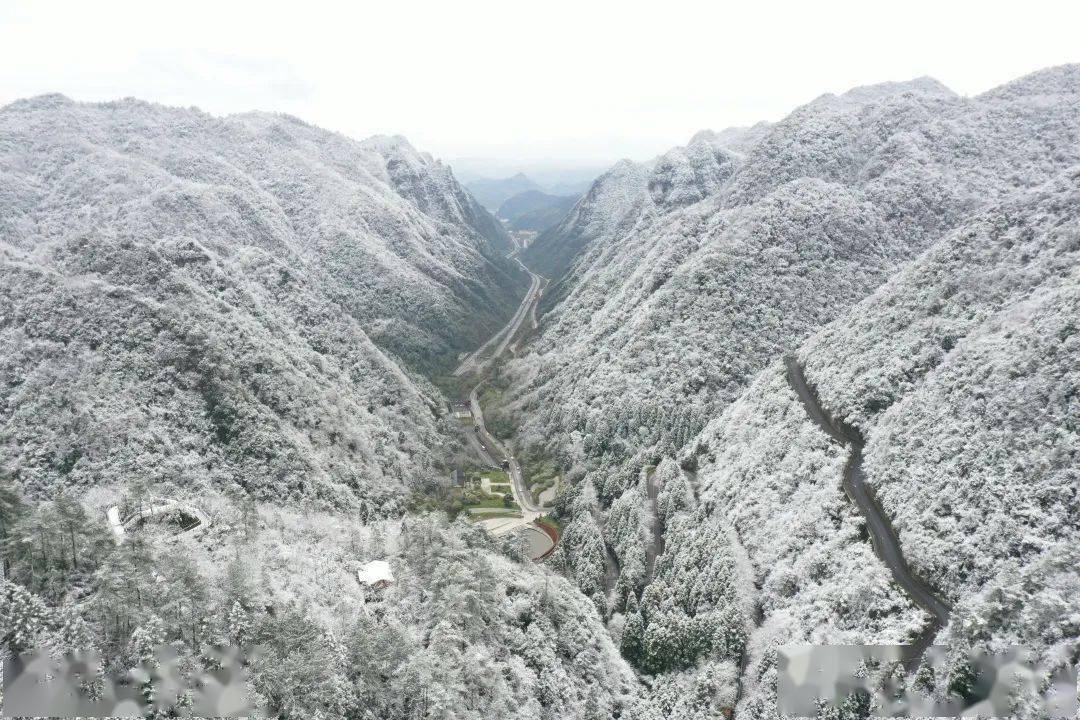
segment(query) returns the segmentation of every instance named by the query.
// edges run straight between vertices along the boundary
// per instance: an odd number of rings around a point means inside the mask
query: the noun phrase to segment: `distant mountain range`
[[[463,183],[465,187],[481,205],[493,213],[497,213],[502,205],[510,198],[528,191],[537,191],[556,197],[580,196],[590,187],[595,177],[591,173],[582,178],[582,171],[568,171],[562,177],[571,179],[558,179],[552,176],[550,181],[536,181],[530,176],[522,172],[503,178],[472,178]],[[548,170],[545,174],[551,175],[553,171]]]
[[[510,177],[495,179],[477,179],[465,184],[466,188],[480,204],[492,212],[496,212],[505,201],[514,196],[527,191],[543,191],[543,189],[524,174],[518,173]]]
[[[528,190],[512,197],[502,203],[496,214],[499,219],[504,220],[510,230],[521,231],[541,232],[561,221],[578,200],[580,195],[561,196],[548,194],[537,190]]]

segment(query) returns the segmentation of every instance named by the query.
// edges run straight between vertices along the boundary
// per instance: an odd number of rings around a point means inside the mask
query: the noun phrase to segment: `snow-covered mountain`
[[[867,481],[896,531],[907,562],[952,608],[950,622],[935,641],[964,649],[1021,645],[1037,649],[1047,666],[1057,667],[1080,659],[1076,621],[1080,614],[1080,578],[1077,574],[1080,504],[1076,459],[1080,449],[1076,320],[1080,306],[1080,212],[1080,165],[1031,190],[1025,190],[979,214],[949,234],[869,297],[804,342],[795,353],[828,412],[862,433]],[[928,624],[927,616],[897,587],[867,541],[865,523],[845,496],[839,482],[849,455],[810,420],[777,361],[756,376],[749,388],[684,449],[679,459],[692,473],[667,460],[672,489],[693,480],[701,504],[666,520],[676,555],[661,563],[660,583],[691,546],[705,556],[745,555],[752,570],[739,586],[755,600],[761,616],[745,614],[739,624],[749,646],[746,709],[752,717],[768,711],[776,688],[771,648],[781,644],[911,642]]]
[[[285,116],[254,114],[223,118],[130,100],[101,104],[77,104],[59,95],[13,102],[0,111],[0,242],[3,266],[0,296],[4,467],[32,494],[63,484],[100,485],[140,480],[246,489],[259,498],[304,497],[346,506],[370,498],[374,506],[431,477],[440,442],[436,416],[441,397],[416,371],[440,372],[504,321],[527,286],[527,276],[506,259],[510,239],[457,183],[447,168],[396,137],[356,142]]]
[[[929,627],[927,617],[898,586],[867,540],[865,523],[840,486],[849,453],[813,424],[786,378],[782,356],[795,349],[827,409],[863,433],[866,476],[914,569],[955,608],[938,641],[964,646],[1023,642],[1039,649],[1051,666],[1077,660],[1077,598],[1075,457],[1078,451],[1074,334],[1077,289],[1076,194],[1080,189],[1080,66],[1038,72],[976,98],[959,98],[932,80],[888,84],[817,99],[775,125],[735,133],[707,134],[649,164],[621,163],[600,179],[562,225],[538,239],[527,255],[558,278],[548,293],[540,334],[508,369],[517,392],[505,409],[520,418],[522,452],[557,458],[570,485],[560,502],[566,529],[558,560],[605,612],[628,657],[655,678],[648,717],[713,718],[708,702],[689,710],[675,701],[704,687],[738,691],[740,717],[773,717],[775,645],[800,642],[885,643],[912,641]]]
[[[194,667],[206,642],[263,645],[250,670],[255,692],[288,716],[674,720],[774,719],[778,645],[949,643],[948,673],[918,680],[941,694],[961,675],[960,650],[1027,645],[1049,669],[1080,661],[1080,65],[1036,73],[974,98],[961,98],[930,78],[818,97],[776,124],[707,132],[647,163],[621,162],[600,177],[566,217],[522,253],[527,265],[548,276],[539,319],[514,339],[512,360],[494,362],[483,401],[526,473],[540,466],[555,483],[560,545],[543,565],[463,519],[449,520],[424,493],[469,425],[452,430],[432,381],[512,314],[529,280],[508,257],[513,242],[443,165],[394,136],[356,142],[287,117],[257,113],[223,118],[129,100],[92,106],[49,95],[0,108],[0,542],[0,560],[0,641],[10,647],[95,648],[127,668],[154,642],[171,642]],[[102,508],[113,501],[130,509],[157,495],[196,500],[211,522],[189,532],[133,517],[131,542],[113,543]],[[388,563],[394,581],[375,588],[356,573],[373,559]],[[941,604],[919,602],[900,576],[909,570]],[[853,493],[854,478],[880,513],[878,525]],[[1025,699],[1016,716],[1042,717]]]
[[[687,432],[665,439],[678,445],[740,392],[752,374],[869,293],[906,262],[980,208],[1015,191],[1040,184],[1078,159],[1077,69],[1068,67],[1047,71],[975,99],[961,99],[930,79],[887,85],[819,98],[773,126],[757,129],[758,137],[743,154],[715,142],[716,136],[703,134],[692,144],[644,166],[623,162],[598,181],[556,234],[542,235],[528,250],[529,259],[572,252],[569,270],[545,294],[543,334],[514,370],[525,385],[519,396],[528,442],[551,438],[552,446],[568,453],[575,439],[609,437],[631,450],[659,439],[637,437],[642,416],[663,413],[673,431],[685,425]]]

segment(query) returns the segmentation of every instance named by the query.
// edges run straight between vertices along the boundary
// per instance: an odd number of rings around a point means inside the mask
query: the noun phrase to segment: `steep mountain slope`
[[[1076,549],[1080,544],[1080,499],[1076,460],[1080,453],[1080,379],[1076,367],[1080,289],[1080,168],[1074,168],[1039,188],[1021,192],[954,231],[867,299],[805,342],[796,353],[829,412],[856,427],[866,439],[865,478],[897,532],[907,563],[953,606],[950,623],[937,640],[961,648],[1033,647],[1049,669],[1079,660],[1080,585]],[[776,361],[682,453],[682,465],[695,469],[703,512],[689,533],[676,522],[669,542],[691,542],[710,554],[731,554],[733,544],[747,552],[761,616],[745,615],[751,669],[741,714],[770,716],[775,689],[774,646],[799,642],[866,643],[909,641],[928,621],[890,579],[865,538],[864,522],[839,487],[846,453],[809,420]],[[684,474],[673,464],[667,479],[677,487]]]
[[[649,167],[623,160],[596,180],[580,202],[562,222],[542,235],[522,255],[534,270],[552,278],[560,277],[578,252],[596,238],[617,234],[620,228],[627,232],[641,211],[645,198],[641,190],[647,180]]]
[[[1076,67],[1065,67],[1017,82],[1009,90],[966,101],[928,80],[860,89],[839,97],[822,97],[766,130],[744,155],[711,143],[716,136],[700,136],[694,145],[671,153],[647,167],[622,163],[600,180],[560,227],[538,239],[526,255],[529,262],[560,244],[557,254],[583,248],[562,280],[545,294],[544,333],[513,369],[526,388],[519,396],[526,442],[543,441],[557,451],[570,454],[576,438],[626,455],[660,441],[678,445],[735,397],[753,373],[879,285],[904,262],[986,202],[1040,182],[1078,158],[1080,84]],[[657,425],[667,425],[667,431],[651,436]],[[644,421],[661,414],[667,423]]]
[[[648,165],[621,164],[599,180],[562,225],[537,240],[526,256],[558,276],[560,262],[569,269],[547,293],[541,333],[507,369],[520,389],[503,410],[519,414],[521,454],[552,458],[564,469],[567,489],[559,503],[566,530],[556,560],[612,619],[613,630],[635,665],[659,678],[651,717],[678,717],[672,699],[702,686],[741,696],[746,716],[770,718],[771,647],[786,642],[902,642],[914,639],[928,626],[925,614],[898,588],[865,539],[863,519],[846,500],[839,482],[848,453],[821,433],[786,382],[780,357],[867,296],[935,242],[962,244],[965,234],[951,231],[988,222],[982,212],[1019,214],[1022,207],[1041,217],[1042,237],[1054,238],[1054,223],[1071,224],[1069,175],[1040,187],[1080,161],[1080,67],[1046,70],[974,99],[962,99],[930,80],[872,87],[818,99],[733,149],[710,133]],[[1010,566],[1003,548],[1070,537],[1060,526],[1077,515],[1071,499],[1041,501],[1052,519],[1025,541],[1018,522],[994,522],[1007,536],[980,556],[984,574],[971,570],[975,549],[962,550],[961,532],[979,513],[957,509],[956,501],[910,503],[912,483],[873,429],[860,424],[865,403],[882,412],[923,357],[950,351],[957,334],[938,344],[894,338],[900,358],[853,343],[839,330],[818,341],[824,356],[850,346],[874,397],[846,374],[827,385],[813,356],[801,355],[824,400],[867,436],[865,473],[896,478],[881,503],[896,519],[903,548],[925,544],[915,565],[968,619],[963,579],[979,581],[1019,567],[1026,585],[984,596],[982,608],[1046,590],[1037,617],[1056,612],[1054,637],[1065,638],[1073,609],[1051,609],[1050,595],[1070,584],[1060,572],[1067,560],[1060,549],[1052,560]],[[945,479],[934,468],[966,434],[929,440],[934,422],[890,426],[902,448],[937,447],[919,474],[932,491]],[[1054,368],[1034,384],[1054,386],[1059,402],[1054,418],[1075,412]],[[1006,497],[1032,502],[1028,490],[996,490],[979,508],[1006,507]],[[895,327],[880,313],[862,326],[863,339]],[[681,455],[689,473],[668,460],[712,418],[710,429]],[[938,541],[916,527],[916,518],[928,527],[950,526],[958,535]],[[1067,267],[1076,260],[1044,248],[1045,266]],[[1054,329],[1068,316],[1068,299],[1055,296]],[[1069,477],[1059,472],[1042,484],[1050,495]],[[1000,268],[982,278],[989,294],[997,292]],[[1016,427],[1018,447],[1035,447],[1037,439]],[[934,568],[933,549],[950,543],[954,549]],[[950,267],[954,283],[976,268]],[[734,682],[730,665],[751,663]],[[964,301],[957,316],[981,312]],[[1005,402],[1021,418],[1021,398]],[[975,449],[956,458],[971,463]],[[1024,618],[1031,639],[1036,623]]]
[[[493,718],[565,718],[573,720],[624,717],[640,697],[640,684],[613,644],[592,604],[564,579],[524,559],[479,528],[432,515],[358,524],[354,515],[300,512],[275,504],[240,508],[226,501],[205,506],[218,522],[199,536],[174,537],[147,529],[139,533],[140,543],[116,546],[106,539],[94,555],[83,553],[82,564],[96,569],[94,585],[54,604],[10,579],[0,579],[0,642],[20,651],[31,645],[62,653],[96,648],[126,671],[158,642],[167,642],[190,667],[206,670],[206,642],[261,648],[247,670],[256,705],[267,709],[270,717],[393,719],[436,717],[458,720]],[[358,582],[357,571],[372,559],[387,562],[394,579],[389,588],[374,588]],[[29,563],[17,558],[15,572],[21,580]]]
[[[543,189],[523,173],[518,173],[510,177],[504,178],[480,178],[466,183],[466,188],[481,205],[494,213],[507,199],[524,192],[534,190],[539,191]]]
[[[1020,618],[995,605],[1006,595],[1076,579],[1075,552],[1080,545],[1080,394],[1077,360],[1080,343],[1080,168],[1075,168],[1045,186],[1006,203],[943,241],[847,316],[806,342],[801,354],[831,412],[862,429],[867,438],[866,469],[884,509],[892,518],[909,562],[957,603],[959,616],[950,629],[956,639],[978,643],[991,632],[997,641],[1052,643],[1066,641],[1071,652],[1080,654],[1080,648],[1051,597],[1036,597]],[[1015,585],[1020,569],[1037,574],[1022,591]],[[1071,604],[1073,622],[1080,606]]]
[[[398,364],[438,371],[500,323],[516,304],[526,276],[506,261],[507,237],[456,183],[448,169],[394,137],[355,142],[286,117],[256,114],[220,119],[192,110],[167,108],[129,100],[91,106],[48,95],[0,109],[0,245],[4,269],[0,290],[4,471],[17,474],[27,493],[45,492],[59,484],[102,485],[139,480],[243,488],[261,497],[308,497],[332,504],[384,506],[409,483],[424,483],[441,440],[436,425],[437,391]]]
[[[523,254],[533,268],[553,278],[560,278],[583,250],[597,240],[607,242],[628,234],[637,220],[665,210],[690,204],[712,192],[728,172],[721,168],[742,154],[770,126],[760,123],[751,128],[730,129],[722,132],[702,131],[695,135],[687,147],[677,148],[647,163],[637,164],[625,159],[599,177],[591,186],[582,203],[557,226],[546,233]]]

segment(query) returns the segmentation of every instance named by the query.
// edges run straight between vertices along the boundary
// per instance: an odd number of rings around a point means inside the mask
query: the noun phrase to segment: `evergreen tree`
[[[644,654],[644,638],[645,626],[642,616],[637,612],[628,612],[621,642],[621,654],[632,664],[640,667]]]
[[[76,536],[82,537],[86,530],[88,523],[87,513],[81,504],[71,498],[68,493],[61,491],[57,494],[54,505],[57,516],[57,523],[66,543],[70,549],[71,566],[74,571],[79,571],[79,550]]]
[[[10,554],[16,551],[13,547],[9,547],[14,541],[14,529],[26,512],[25,506],[12,478],[5,473],[0,475],[0,559],[2,559],[2,574],[4,578],[8,577],[10,572]]]

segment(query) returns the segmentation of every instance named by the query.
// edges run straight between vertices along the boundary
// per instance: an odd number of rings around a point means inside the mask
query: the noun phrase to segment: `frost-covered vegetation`
[[[809,370],[832,411],[863,430],[867,438],[866,471],[884,508],[893,519],[908,561],[958,606],[948,635],[959,643],[1019,643],[1055,648],[1056,660],[1079,655],[1080,582],[1075,555],[1080,543],[1080,213],[1080,170],[1077,166],[1037,189],[1021,193],[950,235],[852,312],[817,335],[801,349]]]
[[[551,277],[538,334],[525,334],[487,380],[483,403],[490,422],[514,449],[534,490],[560,479],[555,511],[562,541],[542,567],[447,512],[415,512],[473,499],[498,511],[502,498],[414,496],[448,467],[479,468],[462,443],[471,428],[441,420],[443,395],[420,374],[438,375],[510,313],[525,281],[507,262],[508,238],[439,165],[393,137],[355,143],[284,117],[257,115],[221,119],[129,101],[89,107],[49,96],[0,110],[1,422],[0,549],[7,578],[0,590],[0,639],[10,647],[95,645],[119,665],[140,656],[153,641],[173,641],[195,663],[202,642],[264,643],[269,652],[251,666],[257,692],[286,717],[704,720],[775,717],[776,647],[790,643],[908,643],[936,626],[891,577],[840,482],[850,453],[813,423],[785,375],[783,353],[794,352],[825,408],[865,437],[863,470],[913,570],[953,607],[936,639],[958,649],[1029,645],[1047,668],[1080,662],[1080,428],[1080,66],[1046,70],[975,98],[960,98],[929,78],[818,98],[776,124],[699,135],[649,164],[619,163],[525,257]],[[101,517],[106,501],[129,506],[152,494],[197,502],[215,521],[206,531],[173,537],[167,524],[148,524],[117,547]],[[355,570],[371,559],[390,560],[396,583],[380,591],[359,586]],[[437,377],[455,393],[472,386]]]
[[[624,162],[599,179],[564,224],[529,247],[531,257],[560,256],[572,263],[566,275],[545,294],[544,332],[516,364],[523,431],[534,441],[557,444],[564,453],[572,453],[575,440],[625,445],[628,455],[652,440],[640,441],[638,416],[660,413],[669,419],[672,446],[684,440],[676,417],[688,418],[691,435],[739,394],[755,372],[875,289],[903,263],[996,198],[1039,184],[1080,159],[1077,68],[1050,70],[974,99],[959,98],[931,80],[871,87],[820,98],[773,126],[752,129],[757,139],[738,151],[727,147],[738,135],[700,134],[688,148],[676,150],[643,167]]]
[[[442,471],[433,468],[443,442],[437,422],[443,398],[417,372],[449,368],[458,350],[471,349],[512,311],[528,279],[503,256],[509,247],[506,233],[458,186],[447,168],[394,137],[355,142],[287,117],[256,114],[223,118],[129,100],[90,106],[47,95],[0,109],[0,341],[0,434],[4,471],[15,474],[27,495],[46,494],[59,485],[92,486],[142,480],[172,487],[215,486],[266,499],[314,499],[323,504],[399,513],[402,486],[420,486]]]
[[[1034,648],[1047,668],[1077,663],[1080,584],[1076,553],[1080,513],[1076,470],[1080,444],[1076,369],[1080,236],[1080,168],[1074,168],[985,212],[947,236],[871,296],[805,342],[797,352],[829,411],[860,429],[867,439],[865,475],[897,530],[907,562],[954,606],[950,623],[936,641],[961,648],[998,649],[1014,644]],[[839,489],[845,453],[808,419],[775,362],[682,453],[682,464],[695,468],[703,501],[721,524],[737,531],[754,569],[759,620],[750,635],[742,712],[767,717],[775,689],[774,646],[789,643],[887,643],[912,641],[928,619],[906,599],[865,541],[864,522]]]
[[[100,519],[76,528],[78,541],[68,547],[68,522],[79,506],[67,500],[31,514],[7,513],[2,518],[42,539],[28,550],[15,544],[2,546],[13,576],[0,582],[0,642],[17,651],[32,646],[63,650],[95,648],[119,668],[146,655],[157,643],[170,643],[188,663],[202,663],[200,651],[210,643],[233,643],[245,648],[262,647],[250,664],[251,684],[261,705],[283,717],[385,719],[396,718],[603,718],[627,714],[638,700],[639,684],[612,642],[595,607],[566,580],[519,557],[512,546],[503,547],[480,529],[430,516],[358,524],[355,517],[323,513],[302,514],[282,508],[202,498],[217,523],[199,537],[172,537],[143,530],[115,547]],[[396,581],[382,590],[361,586],[355,571],[372,559],[388,560]],[[78,551],[78,570],[64,555]]]
[[[517,390],[502,412],[517,412],[520,443],[538,445],[561,462],[570,486],[559,506],[568,532],[557,559],[608,617],[625,653],[642,671],[656,675],[654,712],[677,718],[660,700],[674,681],[687,692],[719,663],[740,662],[739,715],[771,718],[776,644],[807,642],[907,642],[929,624],[874,555],[861,518],[839,486],[846,454],[813,424],[785,380],[780,356],[797,347],[827,406],[867,435],[866,472],[915,567],[956,606],[954,620],[937,639],[962,644],[1028,643],[1047,653],[1048,663],[1075,662],[1077,576],[1070,551],[1077,543],[1075,362],[1076,274],[1076,166],[1080,161],[1080,67],[1070,66],[1040,72],[975,98],[959,98],[932,80],[877,86],[816,100],[775,125],[695,137],[691,145],[642,166],[624,162],[600,179],[564,223],[540,238],[528,253],[538,266],[563,275],[546,296],[542,332],[507,368]],[[696,577],[672,575],[680,562],[717,578],[702,598]],[[665,546],[651,573],[647,550],[659,525]],[[662,490],[654,509],[648,498],[648,477],[656,464]]]

